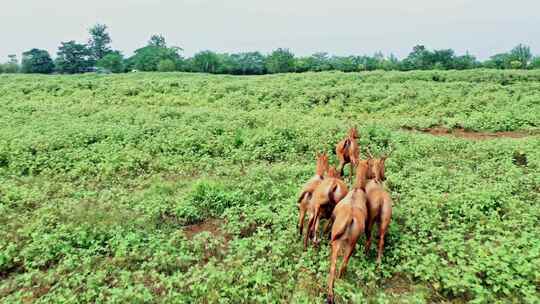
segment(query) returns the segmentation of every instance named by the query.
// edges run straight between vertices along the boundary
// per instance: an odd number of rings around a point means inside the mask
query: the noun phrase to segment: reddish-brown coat
[[[367,199],[365,191],[366,182],[366,178],[369,168],[369,164],[367,160],[362,160],[357,163],[356,172],[356,182],[352,189],[342,201],[334,208],[332,216],[333,222],[331,237],[331,258],[330,262],[331,266],[328,281],[328,294],[327,303],[333,303],[334,300],[333,287],[335,279],[335,272],[337,260],[341,248],[344,248],[344,255],[340,270],[338,274],[338,278],[342,276],[346,269],[348,262],[354,251],[358,239],[365,229],[365,224],[368,217]]]
[[[311,234],[313,237],[313,243],[318,244],[317,236],[319,223],[321,217],[330,217],[336,204],[346,196],[348,192],[348,187],[340,178],[338,173],[334,167],[330,167],[328,173],[328,177],[323,180],[316,188],[311,197],[310,208],[312,208],[308,224],[308,231],[304,238],[304,249],[306,249],[309,237]]]
[[[298,201],[299,213],[298,226],[300,235],[302,236],[303,232],[304,221],[306,212],[311,211],[309,207],[312,194],[320,183],[322,182],[326,175],[328,170],[328,157],[326,153],[317,154],[316,167],[316,173],[303,187],[300,195]]]
[[[370,167],[369,173],[368,175],[371,179],[367,182],[366,189],[368,204],[368,218],[365,231],[366,235],[365,253],[368,254],[371,245],[372,233],[371,233],[374,223],[377,222],[379,226],[379,239],[378,246],[377,263],[381,262],[384,246],[384,238],[391,220],[392,212],[392,200],[390,195],[384,188],[383,181],[386,179],[385,174],[385,162],[388,156],[385,156],[379,159],[369,159]]]
[[[356,167],[359,160],[359,147],[357,139],[359,138],[357,128],[353,127],[349,129],[347,137],[342,140],[337,144],[335,149],[337,157],[339,162],[338,170],[343,177],[344,172],[344,166],[349,163],[351,163],[350,177],[352,181],[353,169],[351,168]]]

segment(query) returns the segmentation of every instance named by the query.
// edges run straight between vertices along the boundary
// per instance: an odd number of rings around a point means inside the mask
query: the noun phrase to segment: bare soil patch
[[[424,133],[428,133],[435,136],[450,136],[459,138],[463,138],[473,140],[487,140],[501,138],[522,138],[534,135],[526,132],[520,131],[489,132],[485,132],[471,131],[461,128],[449,129],[441,127],[426,128],[422,129],[418,129],[407,127],[402,128],[407,131],[420,132]]]
[[[383,285],[385,292],[388,292],[392,294],[404,294],[408,293],[412,291],[412,284],[405,276],[398,274],[391,278],[386,280]]]
[[[224,220],[212,218],[214,219],[209,219],[203,222],[187,226],[184,228],[184,232],[187,238],[191,240],[194,236],[202,232],[206,231],[215,236],[224,236],[228,240],[228,236],[224,232],[221,227],[224,222]]]

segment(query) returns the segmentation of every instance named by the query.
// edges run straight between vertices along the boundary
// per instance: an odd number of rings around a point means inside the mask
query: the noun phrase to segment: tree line
[[[20,63],[16,55],[8,55],[8,61],[0,65],[0,73],[37,73],[48,74],[53,73],[72,74],[88,72],[105,72],[120,73],[132,71],[154,71],[167,72],[176,71],[242,75],[254,75],[291,72],[324,71],[336,70],[345,72],[379,70],[397,70],[401,71],[439,69],[444,70],[456,69],[458,70],[480,68],[507,69],[540,69],[540,56],[533,56],[530,47],[521,43],[508,52],[497,54],[482,62],[470,54],[458,55],[451,49],[431,50],[422,45],[414,46],[408,56],[400,60],[393,55],[386,56],[379,52],[371,56],[332,56],[325,52],[316,53],[310,56],[297,57],[287,48],[277,48],[269,54],[263,54],[259,52],[227,53],[218,53],[208,50],[202,51],[189,58],[181,56],[182,48],[174,46],[168,46],[164,37],[160,35],[153,35],[146,45],[134,51],[134,55],[126,58],[120,51],[111,49],[112,40],[105,24],[97,24],[89,29],[89,38],[87,43],[78,43],[74,41],[61,42],[54,60],[46,50],[34,48],[23,53]]]

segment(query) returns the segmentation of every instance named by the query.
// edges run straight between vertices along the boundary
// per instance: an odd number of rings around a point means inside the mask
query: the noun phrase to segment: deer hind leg
[[[331,244],[331,263],[329,276],[328,281],[328,292],[327,303],[334,303],[334,298],[333,289],[334,285],[335,277],[336,264],[341,245],[341,240],[334,240]]]
[[[378,252],[377,259],[377,263],[380,264],[381,262],[382,257],[384,248],[385,236],[387,232],[391,219],[392,211],[391,207],[391,203],[385,202],[383,206],[382,207],[380,219],[379,232]]]
[[[367,255],[368,255],[371,247],[372,237],[372,228],[374,223],[374,219],[370,216],[368,216],[368,217],[365,229],[366,241],[364,251],[366,256]]]
[[[304,241],[304,250],[306,250],[308,245],[308,241],[312,231],[312,226],[315,219],[315,214],[311,213],[313,214],[310,214],[307,228],[305,232]]]
[[[304,219],[305,220],[306,209],[303,205],[303,201],[300,205],[300,209],[299,216],[298,224],[299,234],[301,238],[303,234]]]
[[[313,231],[312,229],[313,237],[313,241],[315,246],[318,246],[319,242],[320,242],[318,238],[317,237],[320,219],[321,215],[321,210],[319,206],[315,211],[315,221],[313,225]]]
[[[379,228],[379,234],[378,247],[377,260],[377,264],[380,264],[381,262],[382,257],[384,248],[384,239],[388,228],[389,222],[390,221],[384,221],[386,222],[381,222],[381,224]]]
[[[350,242],[347,242],[345,246],[345,251],[342,263],[338,277],[339,278],[341,278],[345,272],[350,258],[354,252],[355,247],[356,243],[356,240],[350,240]]]

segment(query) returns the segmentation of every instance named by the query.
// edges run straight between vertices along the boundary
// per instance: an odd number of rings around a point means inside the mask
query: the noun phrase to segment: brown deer
[[[369,165],[368,160],[363,160],[358,162],[356,169],[356,181],[352,190],[339,203],[335,208],[332,215],[333,223],[331,235],[331,263],[328,281],[328,292],[327,303],[334,303],[333,287],[335,279],[335,273],[337,260],[340,250],[344,248],[344,254],[338,277],[339,278],[344,274],[349,260],[353,253],[358,239],[364,231],[367,217],[368,219],[367,199],[365,190]]]
[[[368,152],[370,156],[368,178],[370,178],[366,185],[366,190],[368,202],[368,218],[365,231],[366,237],[365,252],[366,256],[369,252],[371,246],[372,236],[372,229],[375,222],[377,222],[379,226],[379,237],[378,246],[377,263],[380,264],[382,258],[384,243],[384,238],[391,220],[392,212],[392,200],[390,195],[384,188],[383,181],[386,181],[385,172],[385,162],[389,155],[388,154],[378,159],[374,159],[368,149]]]
[[[323,180],[328,170],[328,157],[326,153],[321,154],[317,153],[316,167],[316,171],[314,176],[303,186],[301,193],[298,200],[299,214],[298,225],[300,236],[302,236],[305,216],[309,208],[309,204],[311,199],[312,194],[317,187]]]
[[[356,166],[359,159],[359,148],[357,140],[359,138],[356,126],[349,129],[347,137],[342,140],[337,144],[335,149],[337,157],[339,161],[339,171],[342,177],[344,174],[344,167],[346,164],[351,163],[350,178],[352,182],[353,171],[353,167]]]
[[[347,195],[348,191],[348,187],[341,179],[336,169],[332,165],[328,172],[328,177],[323,180],[316,188],[312,195],[310,204],[311,212],[308,224],[308,233],[306,233],[304,240],[304,251],[307,247],[308,239],[312,234],[314,244],[318,245],[319,242],[317,238],[319,223],[321,217],[326,218],[330,218],[335,205]],[[330,223],[327,223],[327,227],[329,227]]]

